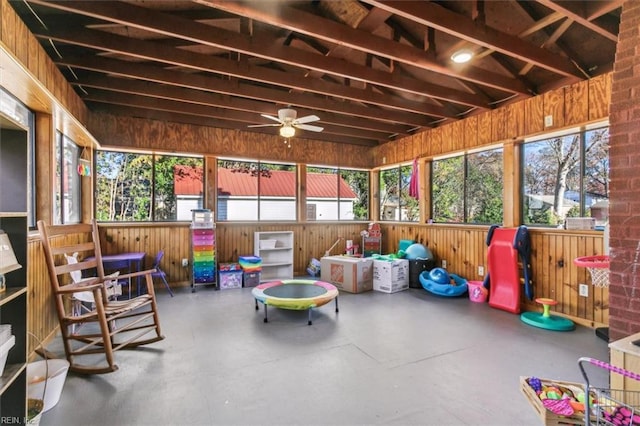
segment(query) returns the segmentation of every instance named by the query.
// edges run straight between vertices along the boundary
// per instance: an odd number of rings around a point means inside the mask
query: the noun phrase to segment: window
[[[466,156],[465,205],[466,223],[481,224],[501,224],[503,220],[503,148],[499,148],[470,154]]]
[[[17,99],[0,87],[0,120],[2,120],[2,115],[4,115],[17,124],[19,128],[23,128],[27,130],[28,146],[27,202],[28,222],[28,227],[33,228],[36,226],[35,195],[35,114]]]
[[[434,160],[432,164],[432,218],[434,222],[464,223],[464,156],[458,156],[439,160]]]
[[[181,156],[110,151],[96,151],[96,218],[100,221],[168,221],[191,220],[191,209],[203,208],[203,158]]]
[[[308,166],[307,171],[307,194],[307,220],[368,220],[369,216],[368,206],[369,186],[369,175],[368,171],[329,168]]]
[[[81,219],[81,177],[78,171],[78,166],[80,154],[80,148],[70,139],[61,133],[56,131],[55,154],[56,161],[55,182],[55,202],[53,210],[53,220],[54,224],[62,224],[79,223]]]
[[[597,225],[603,226],[607,219],[609,190],[608,127],[580,131],[525,143],[523,151],[523,220],[525,224],[556,226],[562,225],[567,217],[595,217]]]
[[[381,220],[417,222],[419,219],[419,207],[418,200],[409,194],[409,186],[413,169],[411,165],[403,165],[396,168],[381,170],[379,186],[380,188],[380,216]]]
[[[503,148],[496,148],[443,159],[434,160],[432,166],[432,217],[435,222],[448,223],[496,224],[503,223]]]
[[[295,221],[297,217],[297,181],[295,165],[232,160],[233,159],[218,159],[217,221]]]

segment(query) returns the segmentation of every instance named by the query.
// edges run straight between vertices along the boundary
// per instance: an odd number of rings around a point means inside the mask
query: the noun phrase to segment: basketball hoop
[[[594,256],[588,256],[575,258],[573,263],[577,266],[586,268],[591,273],[592,284],[596,287],[604,288],[609,286],[609,269],[610,263],[609,256],[605,255],[596,255]]]

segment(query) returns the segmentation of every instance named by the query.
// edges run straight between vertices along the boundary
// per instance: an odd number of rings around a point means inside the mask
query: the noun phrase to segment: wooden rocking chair
[[[48,226],[42,221],[38,221],[38,229],[40,233],[49,274],[54,302],[59,321],[65,354],[72,371],[84,374],[101,374],[115,371],[119,368],[114,361],[114,352],[121,349],[128,349],[162,340],[164,337],[161,333],[152,277],[153,269],[119,276],[120,279],[142,276],[146,279],[147,294],[127,300],[109,300],[100,246],[97,224],[95,220],[90,224],[62,225]],[[94,302],[90,310],[69,310],[67,305],[75,293],[92,291]],[[96,277],[76,283],[71,282],[68,275],[76,271],[86,271],[86,275]],[[64,254],[79,252],[81,259],[76,263],[67,264]],[[91,260],[81,260],[94,255]],[[78,363],[78,359],[87,362]]]

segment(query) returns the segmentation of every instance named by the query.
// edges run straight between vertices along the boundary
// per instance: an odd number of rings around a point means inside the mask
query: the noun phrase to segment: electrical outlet
[[[187,258],[183,258],[182,261],[182,267],[187,267],[188,265],[188,260]]]
[[[545,127],[549,127],[553,126],[553,117],[552,115],[548,115],[544,117],[544,125]]]
[[[441,265],[442,263],[442,268],[445,269],[447,268],[447,262],[446,260],[442,260]]]
[[[478,266],[478,274],[479,276],[483,276],[484,274],[484,267],[482,266]]]
[[[589,295],[589,288],[587,284],[585,284],[581,283],[580,285],[579,283],[579,295],[583,297],[588,297]]]

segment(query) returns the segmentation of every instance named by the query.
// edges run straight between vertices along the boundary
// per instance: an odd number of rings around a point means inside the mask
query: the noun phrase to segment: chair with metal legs
[[[170,295],[173,297],[173,293],[170,287],[166,278],[166,274],[160,267],[160,263],[164,255],[164,250],[160,250],[157,254],[153,265],[151,269],[156,271],[151,274],[153,279],[159,278],[162,280]]]

